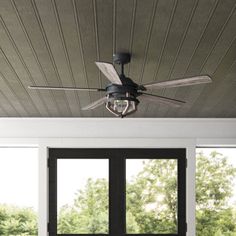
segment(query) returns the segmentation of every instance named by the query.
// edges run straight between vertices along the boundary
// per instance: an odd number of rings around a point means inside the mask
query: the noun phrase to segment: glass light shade
[[[113,109],[119,113],[121,113],[125,110],[128,105],[129,101],[125,100],[114,100],[113,107]]]
[[[120,99],[113,99],[111,100],[110,100],[106,103],[106,107],[109,111],[117,116],[125,116],[134,112],[137,110],[137,102],[132,100]]]

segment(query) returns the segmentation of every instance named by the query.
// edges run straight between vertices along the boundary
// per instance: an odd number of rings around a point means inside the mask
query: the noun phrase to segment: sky
[[[72,204],[75,198],[75,194],[79,189],[83,189],[85,185],[88,178],[96,179],[101,178],[108,180],[108,160],[106,159],[67,159],[59,159],[57,165],[57,187],[58,191],[57,194],[58,206],[58,210],[62,206],[66,204]]]
[[[85,185],[88,178],[96,179],[99,178],[105,178],[107,181],[109,177],[108,170],[108,166],[109,164],[107,159],[95,159],[91,160],[81,159],[72,159],[68,160],[64,159],[59,159],[57,167],[58,173],[57,172],[58,184],[58,210],[62,206],[66,204],[72,204],[75,197],[75,193],[80,189],[83,189]],[[129,170],[127,176],[128,179],[131,179],[133,175],[136,175],[142,168],[142,164],[143,160],[136,160],[135,163],[136,164],[128,162],[127,167]]]
[[[37,211],[38,205],[38,148],[0,148],[0,204],[5,203],[22,207],[32,207]]]
[[[16,205],[22,207],[32,207],[37,211],[38,205],[38,152],[37,148],[0,148],[0,204],[4,203]],[[75,197],[75,193],[80,189],[83,189],[86,182],[87,178],[104,178],[108,179],[108,160],[104,159],[98,160],[95,159],[91,160],[80,159],[70,160],[60,159],[58,162],[58,208],[66,204],[72,204]],[[129,180],[142,169],[142,160],[137,160],[134,162],[128,162],[127,165],[128,172],[126,178]],[[236,148],[222,148],[217,150],[230,158],[229,160],[236,168]],[[205,149],[204,147],[203,152],[208,154],[214,149]],[[236,185],[234,191],[236,200]],[[200,149],[196,150],[200,152]]]

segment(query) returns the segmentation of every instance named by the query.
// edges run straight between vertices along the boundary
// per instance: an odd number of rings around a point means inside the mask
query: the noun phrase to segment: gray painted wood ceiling
[[[126,74],[139,84],[205,74],[212,76],[213,83],[186,87],[159,90],[152,93],[159,95],[186,101],[187,103],[178,108],[160,104],[143,103],[139,105],[139,110],[131,117],[236,117],[236,0],[109,0],[0,0],[0,117],[108,117],[113,116],[103,106],[91,111],[82,111],[81,108],[104,95],[100,92],[43,91],[29,90],[28,85],[70,86],[87,87],[104,87],[108,82],[95,66],[94,61],[101,61],[112,62],[112,53],[124,51],[132,53],[132,62],[125,68]]]

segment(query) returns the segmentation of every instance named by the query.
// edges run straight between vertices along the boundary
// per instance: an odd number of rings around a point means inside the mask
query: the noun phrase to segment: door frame
[[[109,234],[95,234],[98,235],[130,235],[125,233],[126,228],[125,193],[125,159],[176,159],[178,162],[178,206],[178,234],[151,234],[158,236],[166,235],[173,236],[185,236],[187,231],[186,214],[186,169],[187,165],[186,152],[186,148],[107,148],[49,148],[49,160],[48,164],[49,168],[49,223],[48,231],[50,236],[56,236],[57,226],[57,159],[78,159],[82,158],[97,159],[109,159]],[[118,204],[120,210],[117,214],[116,209]],[[138,235],[148,236],[148,234],[137,234]],[[81,236],[84,234],[72,234]],[[86,234],[86,236],[93,235],[91,234]],[[153,156],[154,158],[149,158]],[[114,188],[114,183],[116,184]],[[131,234],[135,236],[136,234]]]

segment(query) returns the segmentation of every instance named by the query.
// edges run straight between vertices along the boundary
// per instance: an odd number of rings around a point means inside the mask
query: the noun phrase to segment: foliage
[[[143,163],[145,168],[135,177],[131,183],[127,183],[127,210],[134,216],[138,226],[135,230],[131,229],[127,229],[127,233],[176,233],[177,229],[177,218],[176,214],[177,202],[177,162],[174,160],[150,160]]]
[[[24,236],[29,235],[34,236],[32,235],[37,235],[37,220],[36,213],[30,208],[20,208],[12,206],[7,205],[3,204],[5,205],[0,205],[0,235],[6,235],[8,236],[13,235]]]
[[[127,233],[176,233],[177,229],[177,218],[176,214],[177,210],[177,163],[173,160],[148,160],[144,164],[143,170],[127,184],[126,197],[127,221]],[[196,213],[197,223],[197,235],[202,236],[236,236],[236,208],[230,207],[227,204],[232,192],[233,182],[236,173],[236,169],[231,166],[221,154],[214,152],[208,157],[199,152],[197,159],[196,188],[197,195],[196,197],[197,209]],[[60,213],[59,222],[59,227],[61,227],[61,222],[64,221],[68,223],[63,225],[65,232],[71,232],[72,227],[75,232],[85,232],[81,230],[85,227],[87,233],[98,232],[108,232],[103,228],[108,226],[107,221],[99,221],[94,215],[98,216],[99,214],[107,217],[107,189],[102,188],[105,192],[97,190],[99,180],[94,181],[90,179],[87,184],[85,190],[78,193],[73,206],[65,206]],[[90,224],[96,229],[104,229],[101,231],[91,231]],[[92,211],[93,205],[96,201],[96,208]],[[91,194],[94,190],[98,195]],[[101,200],[105,199],[106,204]],[[104,186],[108,184],[103,182]],[[67,215],[63,213],[67,211]],[[90,220],[87,219],[88,215]]]
[[[59,219],[58,232],[62,234],[63,233],[84,233],[82,234],[91,233],[108,233],[108,182],[104,179],[98,179],[94,181],[92,179],[88,179],[87,183],[84,190],[80,190],[76,195],[75,200],[73,206],[64,206],[60,211],[59,215]]]
[[[138,173],[131,181],[127,183],[126,195],[127,225],[127,233],[133,234],[137,233],[172,233],[176,233],[177,229],[177,164],[175,160],[148,160],[143,163],[143,170]],[[203,153],[198,153],[197,158],[196,187],[196,204],[197,236],[236,236],[236,206],[228,203],[232,193],[233,183],[236,173],[236,169],[232,165],[228,163],[227,158],[216,152],[212,152],[210,156],[204,156]],[[58,218],[58,233],[65,233],[69,234],[78,233],[84,234],[93,233],[108,233],[108,182],[104,179],[88,179],[85,188],[76,192],[74,201],[72,205],[65,205],[60,210]],[[0,205],[0,235],[37,235],[37,225],[35,212],[31,209],[26,208],[22,209],[5,205]]]
[[[236,220],[235,213],[235,209],[229,208],[227,209],[223,209],[219,211],[213,210],[211,210],[197,211],[196,218],[197,216],[197,235],[216,236],[236,236],[236,226],[235,224]]]
[[[227,159],[220,154],[216,152],[212,152],[209,158],[206,158],[201,152],[197,156],[197,162],[196,185],[196,194],[197,210],[206,209],[220,209],[223,207],[225,207],[233,191],[232,186],[232,182],[235,176],[236,171],[234,167],[227,163]]]
[[[229,200],[232,195],[233,191],[233,181],[235,177],[236,173],[236,169],[232,165],[228,163],[227,158],[221,154],[216,152],[212,152],[209,157],[204,156],[203,153],[198,153],[197,156],[196,189],[196,209],[197,231],[197,235],[202,236],[222,236],[220,235],[229,236],[236,236],[236,206],[233,207],[228,205]]]

